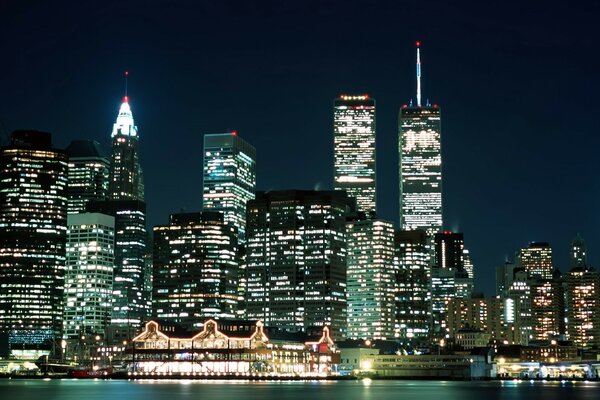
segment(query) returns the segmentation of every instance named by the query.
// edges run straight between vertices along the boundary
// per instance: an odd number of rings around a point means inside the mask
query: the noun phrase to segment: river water
[[[492,400],[501,399],[548,400],[600,400],[600,382],[564,382],[496,381],[484,382],[428,381],[332,381],[298,382],[197,381],[169,381],[83,380],[61,379],[48,380],[0,379],[0,400],[50,400],[59,399],[96,400],[100,399],[115,400],[167,400],[190,399],[215,400],[378,400],[396,399],[417,400]]]

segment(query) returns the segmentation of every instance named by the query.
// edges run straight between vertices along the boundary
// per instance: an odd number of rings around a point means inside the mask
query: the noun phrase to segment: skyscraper
[[[346,216],[356,208],[354,200],[341,191],[310,191],[290,190],[286,191],[258,192],[255,199],[248,202],[246,278],[247,283],[246,300],[247,318],[263,320],[266,326],[276,326],[287,331],[298,332],[314,327],[329,326],[333,337],[339,338],[345,335],[347,321],[346,282]]]
[[[78,338],[83,335],[105,336],[106,329],[110,322],[113,300],[114,244],[114,217],[105,214],[95,213],[80,213],[68,215],[66,271],[64,297],[65,301],[64,318],[64,336],[68,338]]]
[[[396,273],[393,262],[394,250],[394,231],[392,223],[381,219],[359,218],[350,217],[346,225],[347,233],[347,268],[348,332],[347,337],[353,339],[379,339],[390,340],[394,338],[395,315],[395,301]]]
[[[139,138],[137,126],[135,126],[133,117],[129,103],[128,96],[125,96],[119,110],[119,112],[111,134],[112,142],[112,151],[110,169],[109,189],[110,199],[117,200],[144,200],[144,184],[141,166],[139,160]]]
[[[230,223],[238,229],[240,243],[245,243],[246,219],[246,205],[248,201],[254,199],[256,187],[256,149],[238,136],[236,132],[231,133],[205,134],[204,139],[203,186],[203,210],[208,211],[218,211],[223,213],[225,222]]]
[[[357,210],[368,213],[376,211],[376,154],[375,143],[376,139],[375,120],[375,100],[366,95],[343,95],[334,100],[334,190],[346,190],[349,196],[356,198],[357,204]]]
[[[518,253],[517,258],[517,262],[520,267],[524,268],[530,278],[552,279],[554,270],[552,258],[552,250],[548,242],[531,242],[527,248],[522,248]]]
[[[400,109],[399,124],[400,225],[402,230],[424,229],[433,241],[433,235],[442,230],[442,168],[441,145],[441,118],[440,109],[437,105],[421,104],[421,70],[419,42],[417,42],[417,90],[416,105],[405,105]]]
[[[600,346],[600,275],[594,268],[574,266],[567,275],[566,280],[566,296],[567,332],[569,339],[574,342],[577,347],[584,348],[596,347]]]
[[[77,140],[71,142],[66,151],[68,158],[68,213],[72,214],[85,212],[86,204],[90,201],[104,200],[108,198],[108,190],[110,163],[108,159],[103,153],[98,142],[90,140]]]
[[[587,258],[586,247],[585,242],[578,232],[578,234],[573,240],[571,244],[571,249],[570,253],[571,259],[571,268],[582,267],[587,267]]]
[[[237,254],[238,245],[236,228],[230,224],[224,223],[222,214],[217,212],[171,214],[169,225],[154,226],[154,251],[153,316],[159,319],[177,323],[191,330],[200,326],[208,318],[234,318],[238,304],[239,265]]]
[[[67,225],[67,156],[63,151],[52,148],[50,133],[31,131],[14,131],[10,143],[0,151],[0,260],[0,332],[14,351],[23,351],[22,356],[27,356],[27,351],[38,348],[50,348],[51,341],[60,338],[63,322],[63,294],[65,267],[65,248]]]

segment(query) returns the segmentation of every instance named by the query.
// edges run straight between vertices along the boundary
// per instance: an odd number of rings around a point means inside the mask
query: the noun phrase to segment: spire
[[[124,102],[128,102],[128,71],[126,71],[124,72],[125,80],[125,91]]]
[[[417,51],[416,71],[417,79],[417,92],[416,97],[417,103],[417,107],[421,107],[421,72],[420,51],[420,46],[421,42],[417,41],[416,43]]]
[[[137,137],[137,128],[134,123],[133,114],[132,116],[131,108],[128,102],[127,85],[128,71],[125,71],[124,75],[125,79],[125,95],[122,103],[120,107],[118,115],[116,121],[113,125],[113,130],[111,136],[112,137],[119,135],[123,135],[131,137]]]

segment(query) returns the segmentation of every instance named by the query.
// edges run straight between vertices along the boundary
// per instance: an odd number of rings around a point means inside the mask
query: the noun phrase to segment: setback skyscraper
[[[405,105],[400,109],[399,126],[400,226],[402,230],[424,229],[433,241],[433,235],[442,230],[442,168],[441,145],[441,118],[440,109],[437,105],[421,104],[421,71],[419,43],[417,41],[417,92],[416,105]]]
[[[65,249],[67,226],[67,156],[63,151],[52,148],[50,133],[31,131],[14,131],[10,143],[0,151],[0,261],[0,332],[4,340],[3,349],[6,353],[8,343],[13,353],[20,352],[19,356],[36,356],[35,350],[50,349],[53,341],[61,337],[63,321],[63,294],[65,267]]]
[[[238,229],[240,243],[245,243],[246,219],[246,205],[248,201],[254,199],[256,186],[256,149],[238,136],[236,132],[229,133],[206,134],[204,138],[203,185],[203,210],[208,211],[217,211],[223,213],[225,222],[230,223]]]
[[[375,143],[376,139],[375,120],[375,100],[366,95],[343,95],[334,100],[334,190],[346,190],[349,196],[356,198],[357,210],[367,213],[376,213],[376,154]]]

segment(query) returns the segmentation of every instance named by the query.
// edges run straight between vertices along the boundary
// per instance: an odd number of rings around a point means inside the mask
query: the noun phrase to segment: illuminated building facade
[[[345,337],[347,318],[346,283],[346,216],[355,209],[354,200],[341,191],[309,191],[291,190],[285,191],[257,192],[256,199],[248,202],[246,257],[246,279],[247,283],[246,300],[247,318],[263,320],[267,326],[276,326],[292,332],[301,332],[313,327],[329,326],[334,338]]]
[[[566,295],[567,331],[568,337],[577,347],[581,348],[600,347],[600,274],[592,268],[588,267],[575,267],[567,274],[566,281]]]
[[[217,212],[171,214],[169,225],[154,226],[154,240],[153,265],[154,271],[153,294],[153,316],[158,319],[176,323],[187,329],[196,329],[201,321],[207,318],[234,318],[238,307],[239,264],[237,254],[238,244],[237,229],[230,224],[224,223],[222,214]]]
[[[203,184],[203,210],[208,211],[216,211],[224,213],[225,223],[230,223],[238,229],[240,243],[245,243],[246,219],[246,210],[247,202],[254,199],[256,187],[256,149],[238,136],[236,132],[231,133],[205,134],[204,139]]]
[[[261,321],[255,321],[251,327],[247,323],[231,324],[223,320],[207,320],[202,325],[200,332],[178,332],[175,327],[162,325],[154,320],[146,323],[144,330],[132,340],[132,362],[130,376],[139,378],[157,376],[198,377],[207,376],[239,379],[244,376],[277,377],[307,377],[326,376],[332,372],[334,364],[340,364],[339,351],[331,338],[327,327],[323,327],[321,337],[304,341],[279,338],[269,332]]]
[[[50,133],[34,131],[14,131],[11,136],[10,143],[0,149],[0,260],[0,333],[6,338],[14,353],[22,350],[25,357],[27,350],[49,348],[51,341],[61,337],[63,321],[63,295],[65,268],[65,252],[67,225],[67,156],[63,151],[52,148]]]
[[[98,142],[91,140],[77,140],[70,143],[66,150],[68,158],[68,214],[84,213],[88,202],[96,200],[104,200],[108,198],[108,190],[110,163],[107,157],[104,156]]]
[[[585,242],[581,236],[578,234],[573,240],[571,244],[571,249],[570,253],[571,259],[571,268],[583,268],[587,267],[587,255]]]
[[[530,278],[552,279],[554,270],[552,258],[552,250],[549,244],[545,242],[531,242],[528,247],[520,250],[517,256],[517,263],[520,267],[524,268]]]
[[[132,200],[111,200],[100,202],[90,202],[87,207],[87,211],[113,216],[115,220],[115,235],[113,297],[110,332],[109,333],[111,340],[130,339],[139,329],[143,321],[147,320],[151,312],[151,288],[147,276],[148,272],[146,266],[146,242],[147,238],[146,223],[146,206],[144,202]]]
[[[433,235],[442,230],[442,168],[441,145],[441,111],[437,105],[421,105],[421,69],[419,47],[417,42],[417,97],[416,106],[410,105],[401,106],[399,118],[399,151],[400,201],[400,226],[402,230],[424,229],[433,241]]]
[[[99,335],[104,338],[106,328],[110,323],[113,295],[114,245],[114,217],[98,213],[79,213],[68,216],[65,287],[64,292],[64,336],[68,338],[78,338],[83,335]]]
[[[347,280],[348,318],[347,337],[353,339],[379,339],[390,340],[394,338],[395,315],[395,296],[394,292],[396,275],[393,262],[394,252],[394,229],[392,223],[381,219],[350,218],[346,225],[347,235]]]
[[[113,200],[144,200],[144,184],[142,171],[139,160],[139,138],[137,126],[135,126],[127,95],[125,96],[120,108],[118,115],[111,134],[112,144],[112,153],[110,166],[109,189],[109,197]]]
[[[394,242],[394,261],[396,273],[395,305],[396,311],[396,319],[395,336],[404,343],[415,344],[423,344],[428,343],[431,323],[431,293],[430,242],[425,230],[415,230],[413,231],[396,231]]]
[[[532,297],[532,287],[531,282],[528,278],[527,272],[522,268],[513,268],[512,277],[504,298],[505,302],[505,319],[508,324],[514,324],[519,327],[521,334],[519,339],[516,343],[523,345],[527,345],[533,338]]]
[[[562,283],[559,279],[538,279],[531,280],[531,304],[532,326],[532,340],[547,340],[555,338],[564,333],[564,293]]]
[[[376,154],[375,143],[376,139],[375,120],[375,100],[366,95],[343,95],[334,100],[334,190],[346,190],[349,196],[356,198],[357,204],[357,210],[367,213],[376,213]]]

